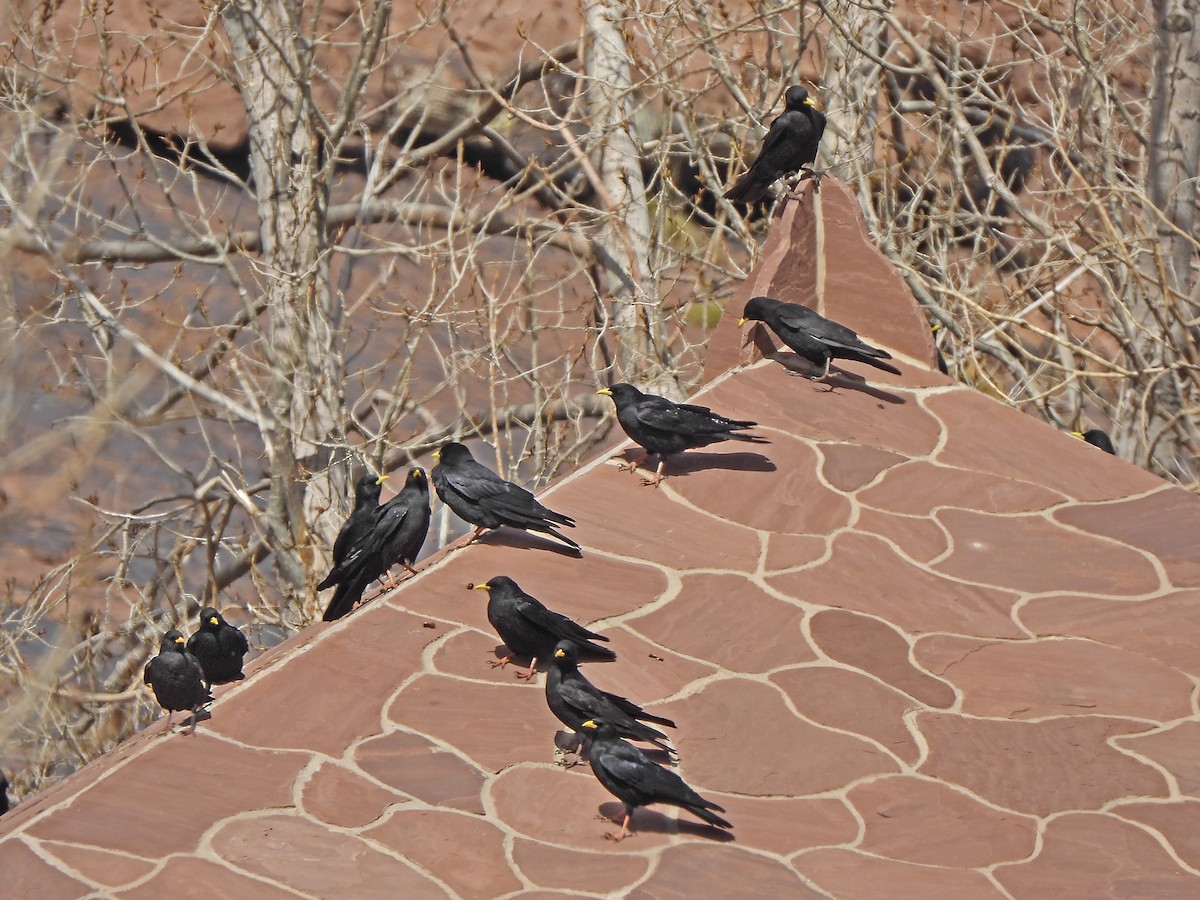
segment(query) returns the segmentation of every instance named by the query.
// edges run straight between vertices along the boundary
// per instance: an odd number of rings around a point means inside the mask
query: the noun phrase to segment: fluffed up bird
[[[1109,454],[1116,455],[1116,449],[1109,435],[1101,429],[1090,429],[1084,432],[1071,432],[1072,436],[1076,437],[1100,449]]]
[[[559,525],[574,527],[574,519],[546,508],[528,491],[503,479],[476,461],[467,447],[461,443],[449,442],[433,455],[439,461],[430,474],[440,499],[462,519],[476,527],[475,537],[486,531],[503,525],[543,533],[554,537],[578,551],[579,545],[556,530]]]
[[[828,377],[831,360],[836,358],[860,362],[899,375],[901,370],[880,360],[892,358],[887,352],[864,343],[853,330],[798,304],[789,303],[759,295],[748,301],[738,325],[740,329],[749,320],[762,321],[793,351],[813,364],[822,368],[821,379]]]
[[[538,600],[525,592],[509,577],[497,576],[484,583],[474,584],[473,589],[488,591],[487,617],[510,653],[501,660],[492,663],[494,668],[507,665],[514,656],[531,659],[528,670],[517,674],[518,678],[530,679],[534,676],[538,660],[550,657],[561,640],[571,640],[578,645],[579,658],[585,661],[611,661],[616,659],[616,652],[590,642],[595,640],[608,642],[608,638],[584,628],[567,617],[548,609]]]
[[[382,483],[389,477],[385,474],[377,477],[366,474],[355,483],[355,503],[352,511],[340,530],[332,549],[333,566],[328,574],[317,586],[317,590],[322,590],[340,583],[345,574],[341,566],[351,548],[360,542],[370,531],[379,513],[379,502]]]
[[[415,467],[409,471],[404,488],[392,499],[380,507],[370,527],[348,551],[340,565],[342,572],[337,588],[323,615],[323,621],[333,621],[349,613],[371,582],[382,577],[398,562],[411,572],[415,572],[411,565],[425,540],[431,520],[428,481],[422,469]]]
[[[243,679],[243,658],[249,650],[249,644],[244,634],[236,627],[226,622],[214,607],[203,608],[200,614],[199,629],[188,640],[186,648],[199,662],[204,674],[204,680],[208,686],[224,684]]]
[[[580,733],[584,722],[593,719],[602,719],[610,723],[620,737],[647,742],[667,752],[673,752],[664,733],[644,723],[651,722],[673,728],[675,723],[667,718],[651,714],[625,698],[602,690],[593,685],[578,669],[579,654],[577,645],[571,639],[558,642],[550,658],[545,688],[547,704],[553,714],[576,733]]]
[[[213,699],[203,682],[204,674],[197,658],[186,650],[184,637],[180,631],[172,629],[163,636],[159,654],[148,662],[143,675],[145,683],[151,687],[160,706],[168,712],[168,726],[175,710],[192,710],[191,724],[187,734],[194,732],[201,707]]]
[[[666,456],[728,440],[735,440],[757,443],[768,443],[767,439],[756,435],[739,433],[744,429],[756,426],[757,422],[733,420],[716,413],[703,406],[676,403],[663,397],[644,393],[631,384],[619,383],[596,393],[612,397],[616,408],[618,422],[629,437],[640,445],[647,453],[640,459],[620,466],[631,471],[652,455],[660,456],[660,460],[653,479],[643,482],[656,487],[661,482]]]
[[[785,109],[771,124],[758,155],[751,164],[747,172],[724,194],[731,201],[749,204],[759,201],[775,181],[782,177],[804,170],[811,176],[817,175],[809,168],[815,160],[827,119],[815,106],[806,89],[799,85],[788,88],[785,95]]]
[[[686,784],[679,775],[650,760],[641,750],[620,738],[613,724],[601,718],[583,722],[581,727],[594,731],[588,750],[592,771],[603,786],[624,804],[624,816],[620,833],[606,833],[604,837],[617,842],[630,835],[630,823],[635,808],[654,803],[664,803],[685,809],[709,824],[722,828],[733,828],[732,824],[713,812],[725,812],[723,808],[702,797]]]

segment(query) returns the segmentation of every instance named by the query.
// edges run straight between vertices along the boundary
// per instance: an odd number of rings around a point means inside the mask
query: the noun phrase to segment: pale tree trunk
[[[838,4],[826,44],[826,57],[823,86],[816,98],[824,107],[828,120],[817,163],[821,169],[823,160],[829,160],[834,167],[834,174],[859,184],[860,197],[864,205],[871,203],[872,180],[862,168],[875,163],[875,145],[879,138],[879,101],[882,66],[858,49],[863,46],[877,52],[885,46],[886,21],[866,5],[846,3]],[[838,127],[844,122],[853,129],[846,131]]]
[[[267,438],[272,488],[267,510],[268,536],[284,586],[294,597],[303,596],[312,574],[306,562],[309,541],[308,522],[323,539],[336,529],[336,510],[328,464],[328,443],[339,436],[343,364],[334,339],[326,219],[329,192],[321,173],[324,147],[306,84],[311,75],[312,52],[301,49],[301,24],[294,16],[296,5],[279,0],[233,0],[224,5],[222,14],[242,89],[250,137],[250,161],[261,224],[261,271],[268,321],[264,352],[273,377],[266,401],[275,427]]]
[[[1200,8],[1186,0],[1155,0],[1156,56],[1147,175],[1148,196],[1163,215],[1152,224],[1160,239],[1161,257],[1149,263],[1162,275],[1162,294],[1141,295],[1134,305],[1132,342],[1138,359],[1167,366],[1195,361],[1193,331],[1183,323],[1195,319],[1192,266],[1195,254],[1195,241],[1197,176],[1200,171]],[[1146,462],[1151,461],[1189,482],[1197,476],[1192,467],[1199,436],[1186,407],[1195,407],[1196,385],[1192,372],[1178,368],[1163,377],[1138,418],[1119,424],[1123,436],[1139,431],[1147,436]]]
[[[606,212],[599,243],[603,250],[607,292],[611,298],[612,328],[617,339],[619,376],[662,394],[678,397],[681,392],[673,371],[666,336],[665,320],[651,266],[651,230],[634,117],[630,51],[623,27],[629,16],[624,0],[584,0],[583,9],[589,38],[586,65],[589,80],[588,97],[594,135],[598,138],[601,204]]]

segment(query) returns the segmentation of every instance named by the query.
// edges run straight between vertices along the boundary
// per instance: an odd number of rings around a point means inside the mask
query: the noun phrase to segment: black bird
[[[439,461],[430,474],[440,499],[463,520],[476,526],[475,537],[487,530],[504,525],[542,533],[555,537],[576,550],[580,549],[579,545],[556,530],[558,525],[575,526],[574,519],[544,507],[529,491],[503,479],[476,461],[466,446],[456,442],[449,442],[433,455]]]
[[[9,802],[7,796],[7,791],[9,784],[7,778],[2,771],[0,773],[0,815],[5,814],[9,809]]]
[[[414,467],[409,470],[404,486],[398,494],[385,504],[380,515],[380,529],[391,534],[382,543],[382,555],[389,569],[398,563],[411,574],[417,574],[413,565],[425,542],[431,521],[429,482],[425,471],[419,467]],[[391,528],[385,527],[384,520],[393,520]]]
[[[380,511],[379,502],[382,484],[388,477],[385,473],[377,478],[366,474],[358,480],[355,487],[355,505],[350,515],[343,525],[332,548],[333,567],[327,575],[317,586],[317,590],[322,590],[340,583],[345,574],[341,566],[351,548],[357,544],[369,533]]]
[[[647,452],[641,459],[622,465],[623,469],[633,470],[652,455],[661,457],[654,478],[644,483],[655,487],[660,483],[666,456],[728,440],[736,440],[758,443],[770,443],[765,438],[755,435],[737,433],[742,429],[756,426],[757,422],[732,420],[701,406],[675,403],[665,398],[644,393],[631,384],[619,383],[596,393],[612,397],[616,407],[618,421],[627,435]]]
[[[535,675],[537,660],[551,657],[559,641],[570,640],[579,645],[579,655],[585,661],[611,661],[616,659],[615,651],[592,644],[591,640],[608,641],[607,637],[588,630],[567,617],[546,608],[540,601],[524,592],[512,579],[505,576],[497,576],[484,583],[474,585],[473,589],[489,591],[487,614],[489,621],[510,652],[508,656],[492,664],[493,668],[506,665],[515,656],[529,658],[531,662],[526,672],[517,674],[519,678],[531,679]]]
[[[144,681],[151,686],[158,702],[168,713],[168,725],[175,710],[189,710],[193,713],[188,734],[192,733],[195,729],[200,708],[213,699],[203,682],[204,672],[197,658],[186,650],[184,637],[180,631],[172,629],[164,635],[158,655],[149,661],[144,670]]]
[[[602,785],[624,803],[624,817],[621,830],[618,834],[605,833],[607,839],[621,841],[630,834],[629,825],[635,808],[653,803],[664,803],[685,809],[709,824],[723,828],[733,828],[732,824],[711,811],[724,812],[723,808],[703,798],[688,786],[679,775],[653,762],[638,748],[621,739],[612,723],[598,717],[582,723],[582,727],[594,731],[588,750],[592,770]]]
[[[1112,455],[1116,455],[1116,449],[1111,439],[1107,433],[1100,429],[1091,429],[1084,432],[1071,432],[1073,436],[1079,438],[1092,445]]]
[[[552,713],[563,723],[576,732],[580,732],[584,721],[601,718],[612,724],[620,737],[648,742],[668,753],[672,752],[664,733],[644,723],[651,722],[674,728],[675,724],[672,720],[651,714],[625,698],[602,690],[593,685],[578,669],[579,654],[576,644],[570,640],[560,640],[551,657],[545,685],[547,704]]]
[[[238,628],[226,622],[215,608],[209,607],[201,610],[199,628],[187,642],[187,651],[199,661],[204,673],[204,680],[208,686],[242,680],[244,676],[242,671],[243,659],[249,649],[247,638]]]
[[[427,535],[431,518],[428,481],[422,468],[412,468],[408,474],[404,488],[391,500],[379,508],[371,527],[347,553],[341,564],[343,574],[323,616],[324,621],[336,620],[351,611],[371,582],[382,577],[398,562],[411,572],[415,571],[411,566]]]
[[[900,370],[880,360],[891,358],[890,354],[861,341],[853,330],[798,304],[784,302],[764,296],[757,296],[748,301],[739,324],[740,328],[749,320],[761,321],[768,325],[786,346],[815,365],[824,367],[820,379],[828,376],[831,360],[835,358],[861,362],[891,373],[900,374]]]
[[[758,155],[746,173],[724,194],[731,201],[749,204],[759,201],[775,181],[782,177],[804,169],[810,176],[816,175],[810,167],[815,160],[827,119],[814,105],[807,90],[802,86],[789,87],[785,95],[785,110],[771,124]]]

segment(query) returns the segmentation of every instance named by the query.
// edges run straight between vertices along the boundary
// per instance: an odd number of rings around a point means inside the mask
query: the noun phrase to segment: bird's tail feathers
[[[709,810],[714,809],[724,812],[724,809],[714,804],[710,804],[710,808],[707,808],[696,805],[691,805],[687,807],[688,811],[704,821],[715,826],[723,828],[732,829],[734,825]]]

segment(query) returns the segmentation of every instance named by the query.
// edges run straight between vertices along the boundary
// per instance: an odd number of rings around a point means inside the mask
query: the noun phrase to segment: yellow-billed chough
[[[431,520],[428,481],[422,469],[415,467],[408,474],[404,488],[392,499],[380,507],[370,528],[348,552],[340,565],[344,573],[323,615],[323,621],[333,621],[349,613],[371,582],[384,576],[397,561],[413,572],[411,565],[425,540]]]
[[[654,478],[643,483],[657,487],[661,480],[666,457],[686,450],[699,448],[727,440],[735,440],[758,443],[768,443],[767,439],[756,435],[739,433],[743,429],[755,427],[757,422],[733,420],[716,413],[703,406],[676,403],[666,398],[644,393],[631,384],[619,383],[596,393],[612,397],[616,407],[618,421],[625,433],[647,452],[641,459],[621,465],[623,469],[633,470],[652,455],[661,457]]]
[[[345,574],[341,566],[351,548],[357,544],[368,534],[375,522],[380,510],[379,502],[382,483],[389,477],[385,474],[377,477],[366,474],[356,482],[354,508],[339,532],[332,549],[333,566],[328,574],[317,586],[317,590],[323,590],[339,583]]]
[[[509,577],[497,576],[484,583],[474,584],[473,589],[488,591],[487,617],[510,653],[502,659],[492,663],[493,668],[507,665],[514,656],[531,659],[528,669],[516,677],[530,679],[534,676],[538,659],[545,659],[551,656],[560,640],[570,640],[578,644],[578,657],[584,661],[611,661],[616,659],[615,651],[590,643],[595,640],[608,642],[608,638],[584,628],[567,617],[548,609],[538,600],[525,592]]]
[[[192,634],[187,643],[187,650],[200,662],[206,685],[224,684],[243,679],[243,659],[249,649],[247,638],[238,628],[226,622],[214,607],[203,608],[200,614],[199,630]]]
[[[162,640],[159,654],[149,661],[145,668],[143,676],[146,684],[150,685],[159,703],[168,713],[168,725],[175,710],[191,710],[193,714],[188,734],[195,730],[198,715],[201,707],[213,699],[203,682],[204,674],[199,661],[186,650],[184,637],[180,631],[172,629],[165,634]]]
[[[611,723],[620,737],[647,742],[667,752],[672,752],[664,733],[644,723],[650,722],[674,728],[675,724],[672,720],[651,714],[625,698],[602,690],[593,685],[578,669],[579,654],[577,645],[571,640],[560,640],[550,658],[545,687],[547,704],[553,714],[576,733],[580,732],[584,721],[601,718]]]
[[[1072,436],[1079,438],[1087,443],[1112,455],[1116,455],[1116,449],[1111,439],[1107,433],[1100,429],[1090,429],[1084,432],[1071,432]]]
[[[731,201],[749,204],[759,201],[775,181],[782,177],[804,170],[813,175],[810,165],[815,161],[827,118],[815,106],[806,88],[797,85],[789,88],[785,95],[785,109],[771,124],[758,155],[746,173],[724,194]]]
[[[558,525],[575,526],[572,518],[546,508],[528,491],[503,479],[476,461],[466,446],[456,442],[448,442],[433,457],[439,461],[430,474],[440,500],[465,521],[476,526],[475,537],[485,531],[505,525],[546,534],[558,539],[578,551],[579,545],[556,530]]]
[[[3,772],[0,772],[0,815],[5,814],[9,809],[9,801],[7,796],[7,792],[9,785],[7,778]]]
[[[835,358],[861,362],[894,374],[900,374],[900,370],[880,360],[892,358],[887,352],[864,343],[853,330],[798,304],[789,303],[759,295],[748,301],[739,324],[740,328],[749,320],[761,321],[769,326],[786,346],[815,365],[823,368],[820,378],[827,378],[831,360]]]
[[[612,723],[598,717],[582,723],[582,728],[593,730],[593,737],[587,748],[592,770],[602,785],[624,803],[624,815],[621,830],[618,834],[605,833],[607,839],[620,841],[629,835],[632,814],[637,807],[655,803],[664,803],[685,809],[709,824],[723,828],[733,828],[732,824],[713,812],[724,812],[723,808],[703,798],[686,784],[679,775],[650,760],[641,750],[621,739]]]

